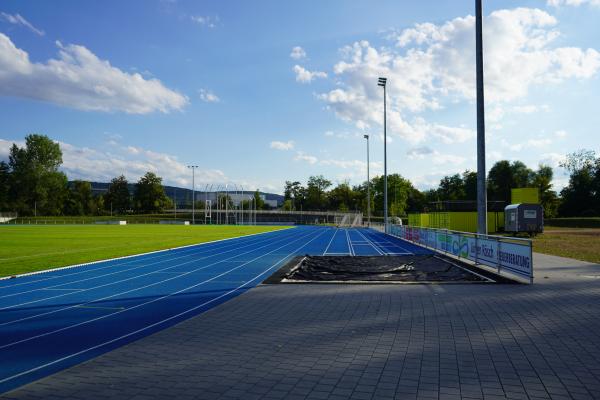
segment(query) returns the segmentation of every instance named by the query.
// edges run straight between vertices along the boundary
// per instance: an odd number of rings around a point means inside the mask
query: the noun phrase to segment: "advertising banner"
[[[389,228],[391,234],[411,242],[462,258],[497,269],[499,273],[503,272],[529,279],[533,279],[533,268],[531,244],[526,241],[520,243],[510,239],[497,236],[479,235],[435,229],[393,225]]]

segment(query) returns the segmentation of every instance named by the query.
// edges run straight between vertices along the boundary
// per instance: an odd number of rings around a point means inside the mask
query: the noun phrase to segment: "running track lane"
[[[233,239],[44,273],[0,282],[0,394],[14,388],[89,359],[199,314],[257,285],[293,256],[307,254],[319,255],[325,253],[333,240],[341,246],[344,240],[346,254],[356,251],[356,255],[376,255],[391,252],[423,252],[419,247],[375,231],[366,229],[341,229],[317,227],[298,227],[293,229]]]

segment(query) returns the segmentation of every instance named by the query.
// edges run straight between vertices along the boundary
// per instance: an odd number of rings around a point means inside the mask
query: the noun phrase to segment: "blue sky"
[[[200,165],[197,183],[239,183],[248,188],[282,192],[284,180],[306,180],[310,175],[323,174],[335,182],[360,183],[366,176],[364,133],[371,134],[372,174],[382,173],[382,93],[375,83],[380,74],[389,78],[388,169],[410,178],[421,189],[435,186],[442,176],[475,168],[475,142],[473,1],[331,1],[323,2],[158,0],[87,2],[3,1],[0,7],[0,158],[5,158],[11,142],[21,143],[26,133],[44,133],[62,144],[65,162],[63,168],[70,178],[105,180],[123,173],[133,181],[147,170],[156,171],[169,184],[190,185],[186,164]],[[488,167],[499,159],[522,160],[534,169],[540,162],[556,166],[566,153],[582,148],[600,150],[595,128],[600,125],[597,102],[600,91],[600,47],[593,39],[600,37],[600,1],[592,0],[489,1],[485,2],[486,119],[488,136]],[[557,168],[555,186],[561,188],[568,178]]]

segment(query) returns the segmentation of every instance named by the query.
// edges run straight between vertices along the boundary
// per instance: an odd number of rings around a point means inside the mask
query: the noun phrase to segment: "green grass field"
[[[534,238],[533,243],[533,251],[542,253],[571,258],[594,263],[600,263],[600,229],[565,228],[561,227],[545,226],[544,233]]]
[[[129,225],[123,226],[101,225],[75,225],[55,226],[51,225],[11,226],[0,226],[0,277],[7,276],[123,256],[228,238],[282,229],[286,227],[256,226],[186,226],[164,225]]]

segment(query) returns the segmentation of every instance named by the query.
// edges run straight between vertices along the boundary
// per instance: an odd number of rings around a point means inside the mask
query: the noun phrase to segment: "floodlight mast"
[[[370,199],[370,167],[370,163],[369,158],[370,160],[369,141],[369,135],[365,133],[364,138],[366,139],[367,147],[367,219],[368,221],[367,226],[371,227],[370,226],[371,220]]]
[[[384,129],[384,230],[387,234],[388,228],[388,208],[387,185],[387,136],[386,127],[387,123],[386,108],[386,90],[387,78],[381,76],[378,80],[378,86],[383,87],[384,99],[384,119],[383,123]]]
[[[477,101],[477,196],[478,234],[487,234],[487,200],[486,177],[485,142],[484,94],[484,75],[483,52],[482,25],[482,0],[475,0],[476,16],[476,79]]]
[[[195,225],[195,174],[195,170],[199,167],[196,165],[189,165],[186,167],[192,169],[192,225]]]

